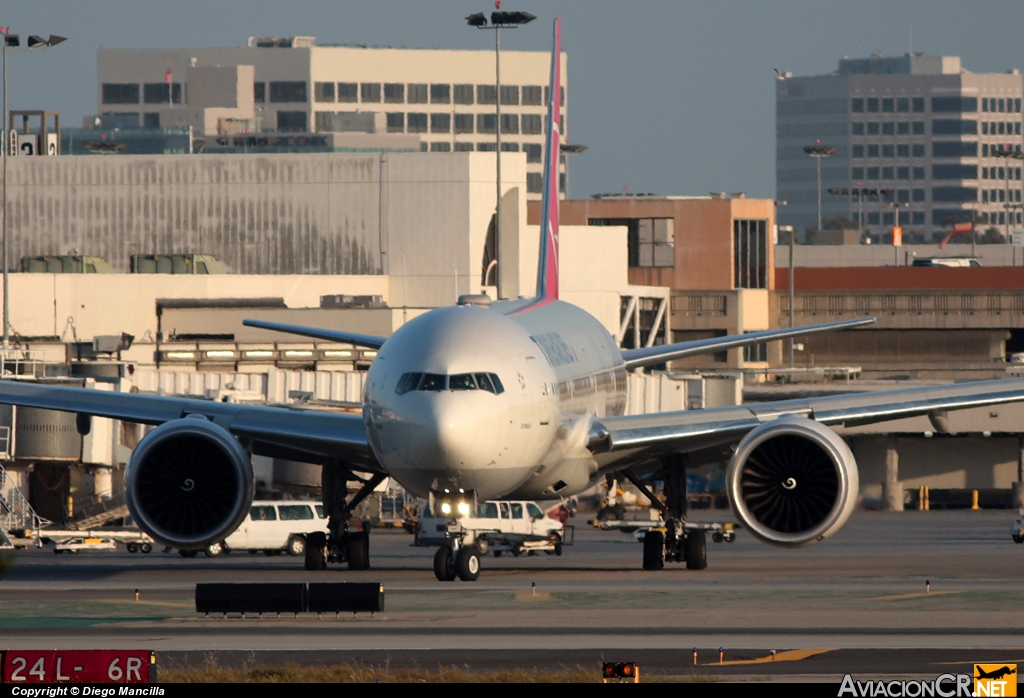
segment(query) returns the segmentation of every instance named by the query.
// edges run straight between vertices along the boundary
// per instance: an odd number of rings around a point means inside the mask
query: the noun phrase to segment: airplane
[[[91,415],[156,426],[135,446],[123,480],[127,505],[138,526],[160,543],[184,550],[198,550],[227,538],[247,515],[254,493],[252,454],[322,464],[322,498],[328,518],[328,532],[308,536],[305,569],[322,570],[331,562],[344,562],[353,570],[370,568],[369,539],[364,531],[347,528],[351,512],[385,477],[392,477],[417,497],[433,495],[441,512],[452,517],[448,537],[434,557],[434,575],[442,581],[478,579],[481,555],[472,535],[458,525],[476,501],[555,499],[579,493],[612,473],[631,480],[662,510],[667,532],[653,531],[645,537],[642,567],[654,571],[669,562],[684,562],[690,570],[707,567],[705,531],[686,524],[686,468],[710,460],[729,460],[726,491],[735,517],[756,539],[785,548],[818,543],[841,529],[855,507],[859,486],[857,464],[848,446],[830,426],[863,424],[926,414],[941,432],[946,411],[1024,400],[1024,378],[642,415],[625,415],[627,372],[693,355],[820,332],[852,328],[874,322],[866,318],[624,350],[598,320],[580,308],[559,299],[558,246],[559,83],[560,20],[554,22],[538,279],[534,297],[492,302],[486,295],[463,296],[457,305],[428,311],[385,337],[251,320],[246,325],[378,349],[367,376],[362,414],[345,414],[277,406],[258,406],[42,385],[16,380],[0,380],[0,403],[77,413],[78,432],[89,433]],[[664,482],[664,504],[647,487],[654,477]],[[362,483],[350,496],[348,482]]]
[[[992,679],[997,680],[1016,673],[1016,668],[1012,669],[1008,666],[1004,666],[990,672],[987,672],[976,666],[977,676],[974,678],[985,679]]]

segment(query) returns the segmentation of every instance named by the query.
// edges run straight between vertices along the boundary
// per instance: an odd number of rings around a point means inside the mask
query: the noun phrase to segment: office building
[[[776,92],[777,134],[776,178],[777,198],[789,203],[779,210],[779,223],[802,230],[816,226],[818,198],[816,163],[803,149],[808,146],[833,146],[837,152],[821,160],[822,221],[843,217],[859,222],[875,242],[890,241],[889,231],[898,218],[906,241],[929,242],[937,235],[948,233],[954,223],[975,220],[979,229],[994,226],[1004,233],[1021,224],[1021,160],[1013,157],[1021,152],[1022,77],[1016,69],[1003,74],[973,73],[961,67],[960,57],[910,54],[894,58],[841,59],[834,74],[779,78]],[[885,191],[862,199],[853,191],[866,188]]]
[[[318,46],[313,36],[282,38],[251,38],[246,47],[193,49],[100,49],[98,59],[98,110],[147,128],[188,126],[211,142],[216,136],[263,131],[314,133],[352,130],[348,125],[358,113],[382,114],[385,133],[418,136],[421,149],[433,152],[495,151],[497,122],[494,51]],[[501,120],[502,152],[526,152],[528,195],[539,199],[542,187],[544,123],[548,102],[549,55],[546,51],[502,51]],[[562,136],[567,138],[567,55],[562,53]]]

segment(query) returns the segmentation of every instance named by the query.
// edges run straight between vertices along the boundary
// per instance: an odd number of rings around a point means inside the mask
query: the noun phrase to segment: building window
[[[358,83],[337,83],[337,101],[339,102],[354,103],[358,101]]]
[[[124,84],[110,83],[102,83],[102,104],[138,104],[140,99],[140,93],[139,84],[133,83]]]
[[[881,100],[882,104],[882,112],[890,113],[895,111],[895,102],[894,98],[884,98]]]
[[[254,103],[265,103],[266,99],[266,86],[265,82],[254,82]]]
[[[910,111],[909,100],[908,98],[903,97],[896,99],[896,111],[903,113]]]
[[[932,135],[947,135],[978,134],[977,121],[971,120],[943,119],[937,119],[932,121]]]
[[[474,133],[474,115],[470,114],[455,114],[455,133]]]
[[[527,156],[527,163],[538,163],[542,162],[542,146],[539,144],[524,144],[523,149]]]
[[[897,191],[897,202],[902,203],[910,203],[910,191],[905,189],[901,189]]]
[[[748,345],[743,348],[744,358],[744,362],[751,363],[768,363],[768,342],[763,342],[755,344]]]
[[[910,168],[907,166],[896,167],[897,170],[896,175],[899,180],[910,180]]]
[[[307,83],[303,81],[272,81],[270,84],[270,103],[304,103],[308,101],[307,90]]]
[[[314,98],[316,102],[335,102],[335,84],[332,82],[316,82],[314,85]]]
[[[387,129],[389,133],[400,133],[404,132],[405,113],[386,113],[386,119]]]
[[[474,86],[470,84],[459,84],[454,86],[454,104],[474,104]]]
[[[531,172],[527,174],[527,193],[541,193],[543,188],[543,176],[539,173]]]
[[[910,131],[910,123],[905,121],[897,122],[897,135],[909,135]]]
[[[866,103],[868,113],[875,113],[879,112],[879,98],[867,98]]]
[[[502,133],[513,134],[519,134],[519,115],[515,114],[501,114],[501,129]]]
[[[864,167],[852,167],[851,170],[851,178],[855,180],[864,180]]]
[[[307,132],[307,113],[303,111],[277,111],[277,130],[280,132]]]
[[[867,146],[868,158],[875,158],[879,157],[879,152],[880,146],[877,144],[870,144]]]
[[[474,149],[474,143],[455,143],[454,148],[454,152],[472,152]]]
[[[879,122],[867,122],[867,135],[878,135],[880,131],[880,126]]]
[[[877,225],[880,223],[880,214],[877,212],[869,212],[867,215],[867,220],[868,224]]]
[[[864,158],[864,145],[853,145],[851,149],[852,158]]]
[[[430,84],[430,102],[436,104],[447,104],[451,102],[451,88],[449,84]]]
[[[496,104],[496,87],[493,85],[477,85],[477,104]]]
[[[886,144],[881,146],[882,157],[889,158],[895,157],[895,149],[894,145],[890,144]]]
[[[443,142],[434,142],[430,144],[430,152],[451,152],[451,144],[445,141]]]
[[[904,158],[910,158],[910,145],[906,144],[900,144],[896,146],[897,157]]]
[[[851,131],[852,135],[864,135],[865,131],[864,122],[851,122]]]
[[[978,197],[978,190],[973,187],[934,187],[932,190],[932,202],[963,202],[976,201]]]
[[[451,114],[436,113],[430,115],[430,128],[432,133],[451,133]]]
[[[925,144],[912,144],[913,157],[925,157]]]
[[[505,142],[503,141],[501,145],[501,152],[519,152],[520,150],[519,144],[514,142]]]
[[[384,103],[405,103],[405,85],[400,83],[384,83]]]
[[[522,105],[542,105],[542,88],[539,86],[524,86],[522,89]]]
[[[426,104],[428,101],[428,84],[410,84],[407,86],[408,92],[407,102],[411,104]]]
[[[925,135],[925,122],[921,121],[912,122],[912,133],[915,135]]]
[[[925,167],[913,167],[912,170],[913,180],[922,180],[926,179],[925,174]]]
[[[884,180],[892,180],[895,178],[894,173],[894,168],[891,166],[887,166],[882,168],[882,174],[881,178]]]
[[[924,225],[926,220],[925,213],[922,211],[913,211],[912,214],[912,225]]]
[[[987,98],[982,98],[981,105],[981,111],[984,112],[988,112],[990,111],[989,106],[989,99]]]
[[[160,116],[159,112],[143,113],[142,127],[146,129],[160,129]]]
[[[878,180],[880,173],[880,167],[867,167],[866,170],[866,180]]]
[[[767,288],[767,236],[766,232],[767,220],[761,219],[736,219],[734,223],[734,288]]]
[[[895,122],[882,122],[882,135],[895,135]]]
[[[360,87],[361,97],[361,102],[368,103],[381,103],[381,83],[362,83]]]
[[[428,129],[428,115],[425,113],[408,113],[408,133],[426,133]]]
[[[977,99],[973,97],[964,97],[955,96],[951,97],[931,97],[931,111],[934,113],[946,113],[977,112],[978,108]]]
[[[496,133],[496,114],[477,114],[477,133]]]
[[[566,103],[566,97],[565,90],[564,86],[561,87],[559,92],[560,96],[560,105],[564,107]],[[550,90],[549,86],[544,86],[544,105],[548,105],[550,102],[550,96],[549,94]]]
[[[912,202],[926,202],[925,193],[925,189],[912,189]]]
[[[925,101],[923,97],[916,97],[912,99],[912,111],[915,113],[924,113],[925,109]]]
[[[933,141],[933,158],[952,158],[977,157],[978,153],[977,142],[973,141]]]
[[[518,86],[510,85],[501,85],[501,104],[506,105],[520,105],[520,90]]]
[[[477,143],[477,152],[497,152],[496,143],[492,142],[483,142],[481,143]]]
[[[883,225],[890,226],[894,225],[895,221],[895,216],[893,212],[885,212],[883,214],[882,221]]]
[[[851,112],[856,113],[860,113],[864,112],[864,98],[852,98],[851,101]]]
[[[973,180],[978,178],[977,165],[950,164],[932,165],[932,178],[941,180],[960,179]]]
[[[538,114],[524,114],[522,117],[522,133],[527,134],[541,134],[543,131],[543,125],[542,116]]]
[[[143,85],[143,101],[147,104],[169,104],[169,96],[173,96],[173,103],[181,104],[181,83],[174,83],[170,85],[166,83],[148,83]]]

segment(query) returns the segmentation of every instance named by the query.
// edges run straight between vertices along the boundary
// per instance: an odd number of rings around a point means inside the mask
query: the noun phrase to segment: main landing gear
[[[322,493],[324,508],[328,515],[328,533],[316,532],[307,535],[305,549],[305,569],[313,571],[325,570],[329,562],[347,562],[350,571],[370,569],[369,536],[366,530],[350,531],[348,523],[352,512],[386,477],[378,473],[363,479],[344,467],[324,465],[322,471]],[[348,483],[351,479],[362,484],[352,497],[348,498]]]
[[[707,568],[706,543],[706,530],[686,526],[687,501],[686,496],[686,455],[673,454],[665,459],[660,474],[664,481],[665,503],[661,503],[641,480],[628,469],[623,474],[651,501],[652,505],[661,509],[665,522],[665,531],[651,530],[645,534],[642,566],[644,570],[658,570],[663,568],[666,562],[685,562],[687,569],[698,570]]]

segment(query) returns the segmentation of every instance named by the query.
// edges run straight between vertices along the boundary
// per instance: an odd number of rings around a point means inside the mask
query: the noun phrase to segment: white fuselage
[[[556,301],[524,311],[527,301],[496,302],[491,309],[468,305],[439,308],[406,324],[386,341],[369,370],[364,414],[370,445],[387,472],[414,494],[472,491],[479,500],[494,498],[549,499],[585,490],[599,469],[586,444],[593,419],[623,413],[627,396],[624,362],[612,336],[595,318],[572,304]]]

